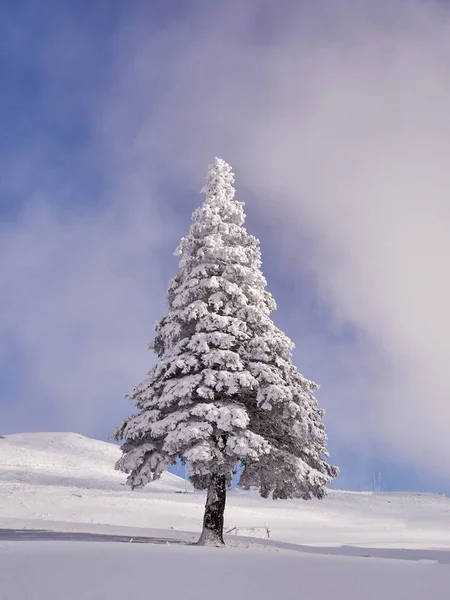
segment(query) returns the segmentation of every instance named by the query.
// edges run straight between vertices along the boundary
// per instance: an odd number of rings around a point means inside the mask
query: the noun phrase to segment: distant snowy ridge
[[[72,433],[26,433],[3,436],[0,440],[0,481],[4,481],[46,485],[77,485],[82,487],[104,489],[124,489],[126,476],[114,469],[114,465],[121,455],[120,448],[114,444],[88,438],[80,434]],[[185,491],[185,480],[166,472],[156,485],[159,490]]]

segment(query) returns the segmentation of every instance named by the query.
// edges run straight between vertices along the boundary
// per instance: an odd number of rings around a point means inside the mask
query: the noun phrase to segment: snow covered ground
[[[337,599],[448,599],[450,595],[450,499],[440,496],[414,494],[333,492],[323,501],[274,501],[260,499],[256,494],[237,491],[229,492],[226,519],[230,549],[206,549],[186,545],[199,535],[205,495],[193,491],[183,480],[171,474],[139,491],[132,492],[124,485],[124,476],[112,469],[120,451],[116,446],[74,434],[12,434],[0,440],[0,600],[117,599],[133,593],[168,599],[189,598],[217,600],[227,597],[265,600],[272,597],[320,600],[332,596]]]

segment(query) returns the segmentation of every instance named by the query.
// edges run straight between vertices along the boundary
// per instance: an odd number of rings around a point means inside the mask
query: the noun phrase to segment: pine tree
[[[218,158],[209,169],[203,205],[193,213],[193,221],[188,236],[182,239],[177,253],[180,257],[179,272],[169,283],[167,298],[167,313],[155,326],[156,336],[149,346],[159,358],[146,379],[127,395],[137,408],[137,413],[124,420],[114,432],[115,439],[123,440],[122,457],[115,467],[129,474],[127,482],[136,489],[156,479],[179,458],[184,464],[189,463],[190,480],[196,489],[208,489],[200,544],[223,544],[223,525],[226,491],[237,465],[241,465],[240,484],[245,488],[256,485],[263,497],[284,498],[323,498],[326,486],[338,473],[338,469],[327,464],[326,435],[322,420],[323,414],[313,395],[318,386],[301,375],[292,362],[293,343],[271,320],[270,315],[276,306],[271,294],[266,291],[266,280],[261,271],[261,257],[258,240],[243,228],[245,217],[242,203],[234,200],[234,177],[229,164]]]

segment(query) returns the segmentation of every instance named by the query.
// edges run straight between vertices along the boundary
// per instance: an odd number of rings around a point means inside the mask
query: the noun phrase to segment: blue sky
[[[319,403],[326,408],[331,455],[343,472],[337,485],[357,489],[370,488],[378,472],[386,488],[447,491],[450,466],[446,428],[450,382],[447,365],[449,278],[446,264],[449,178],[446,162],[450,136],[448,67],[450,18],[443,3],[327,1],[322,3],[266,0],[139,2],[30,2],[0,2],[0,118],[2,122],[0,196],[0,431],[72,430],[103,439],[131,408],[122,397],[148,370],[152,359],[145,346],[164,307],[165,286],[177,267],[172,253],[188,226],[208,164],[216,155],[225,158],[236,170],[238,197],[246,202],[247,227],[260,238],[265,272],[279,308],[274,319],[297,343],[295,359],[300,371],[321,384]]]

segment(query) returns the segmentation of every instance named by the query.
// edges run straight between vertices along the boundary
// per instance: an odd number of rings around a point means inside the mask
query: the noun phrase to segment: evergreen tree
[[[321,498],[338,469],[327,464],[326,436],[322,420],[323,414],[313,395],[318,386],[302,376],[291,362],[293,343],[271,320],[270,315],[277,305],[266,289],[266,280],[261,271],[261,257],[258,240],[243,228],[245,217],[242,203],[234,200],[233,176],[230,165],[218,158],[209,169],[203,205],[193,213],[193,221],[188,236],[182,239],[177,253],[180,257],[179,272],[170,282],[167,297],[167,314],[155,325],[156,337],[149,346],[159,358],[146,379],[127,395],[137,408],[137,413],[124,420],[114,432],[115,439],[123,440],[122,457],[115,467],[129,474],[127,482],[136,489],[155,479],[179,458],[189,464],[190,480],[196,489],[208,489],[202,534],[199,543],[223,544],[223,525],[226,491],[238,463],[242,466],[240,483],[243,487],[258,486],[262,496],[277,498]]]

